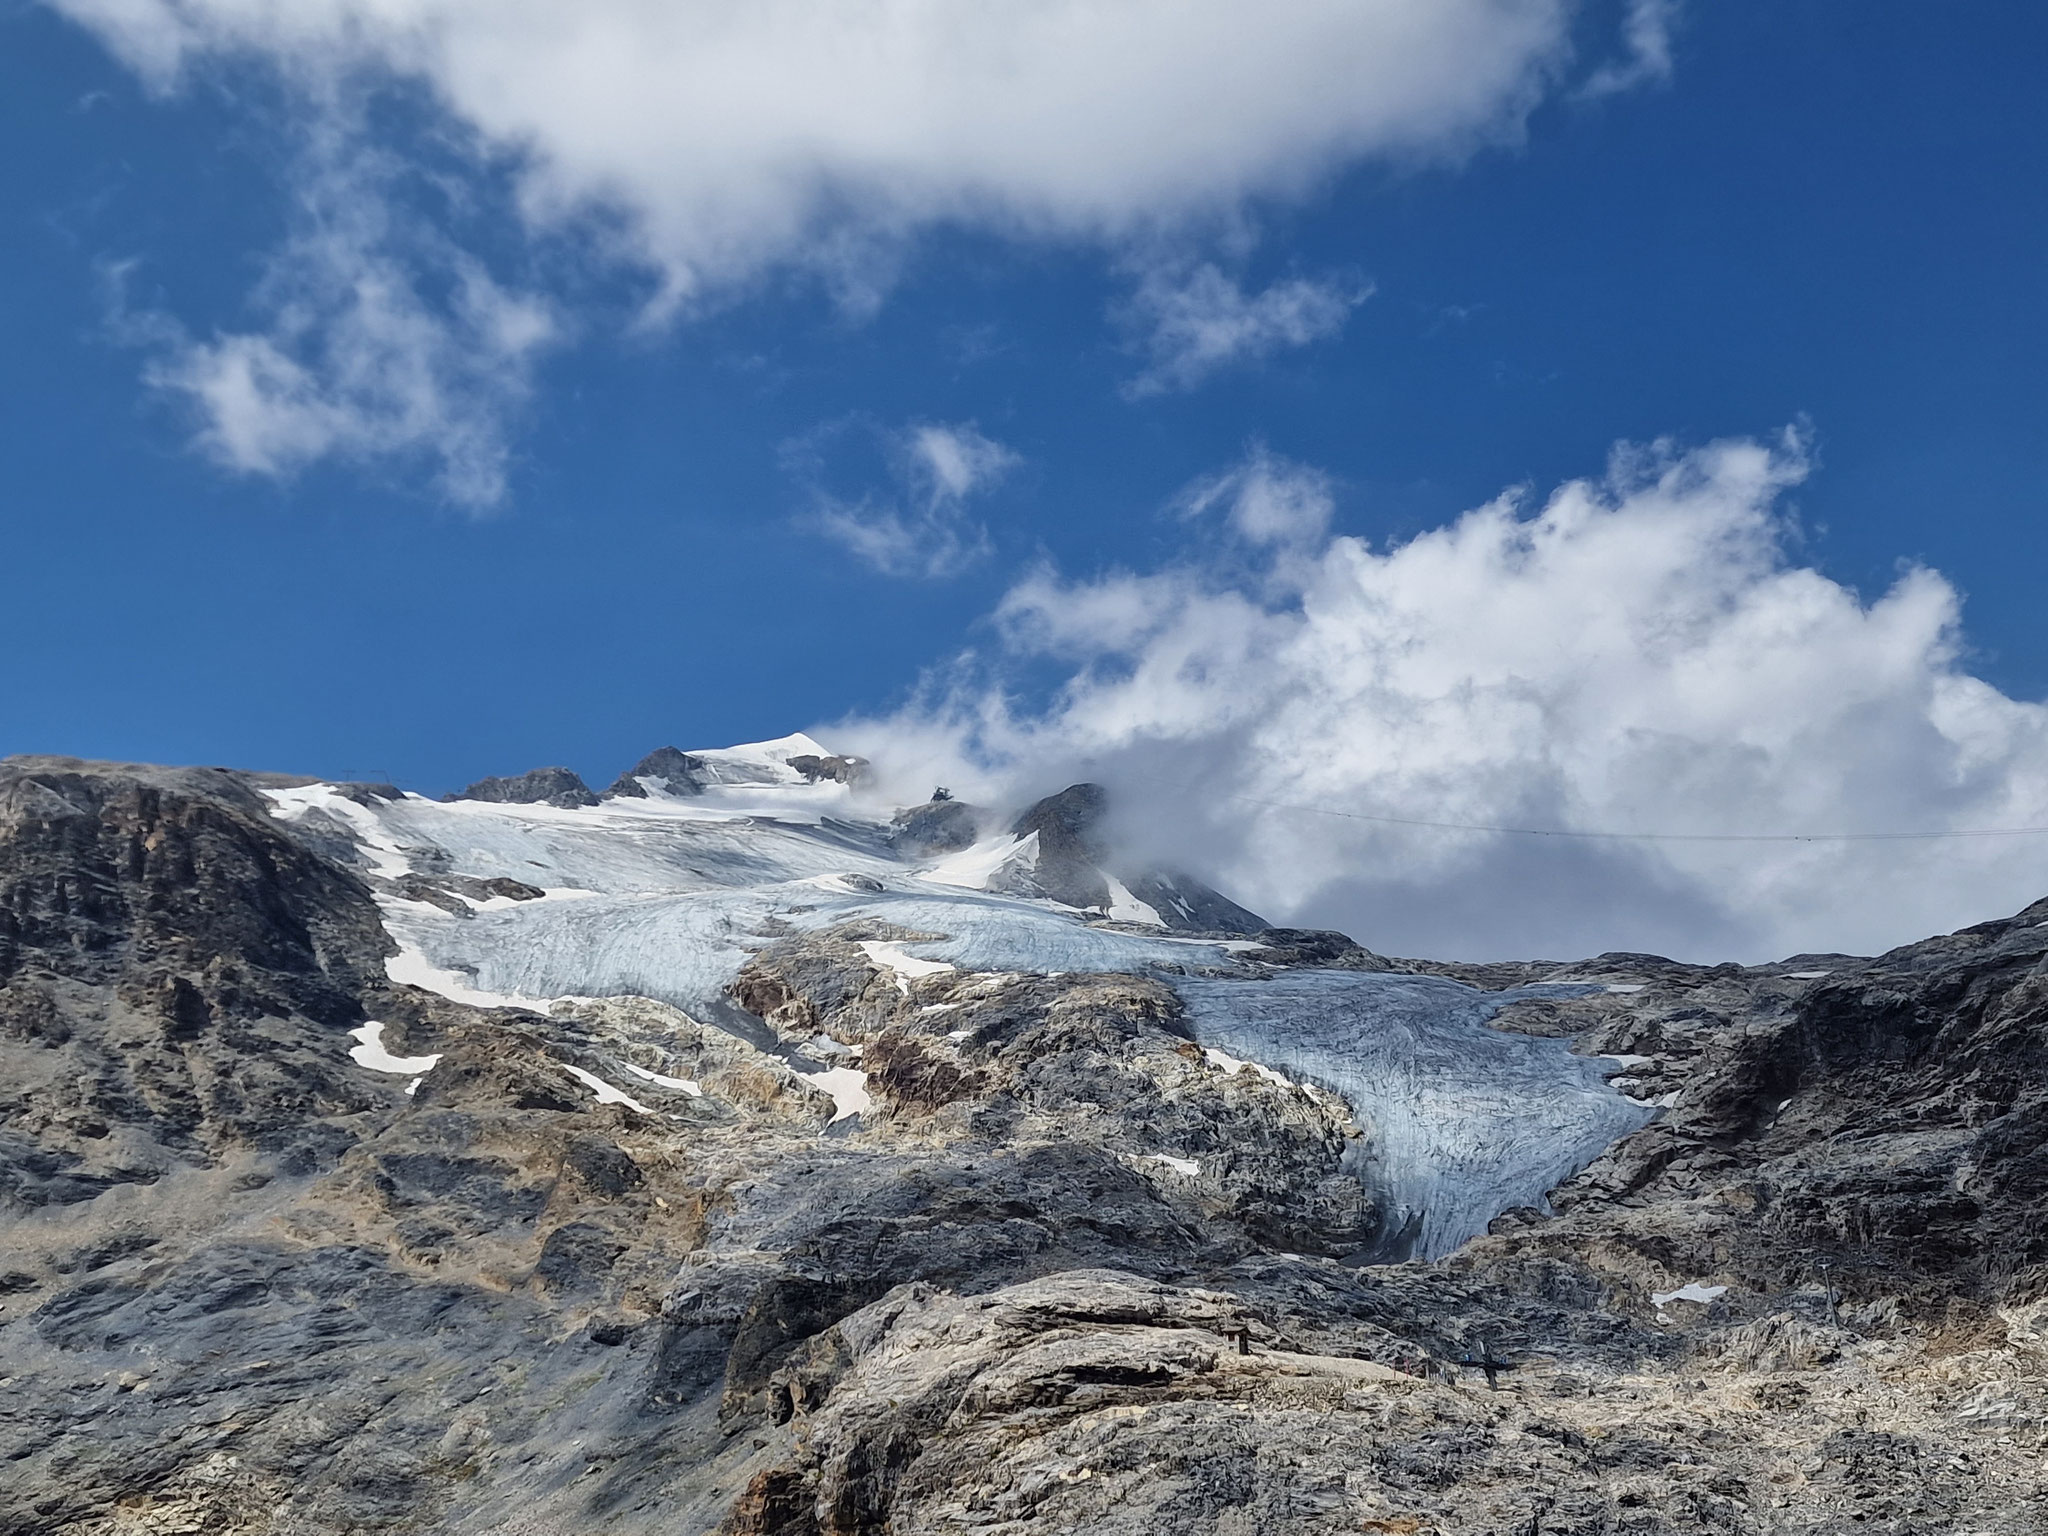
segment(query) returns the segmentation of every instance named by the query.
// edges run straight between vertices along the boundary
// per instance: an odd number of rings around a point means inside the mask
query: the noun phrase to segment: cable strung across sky
[[[1529,828],[1403,818],[1271,801],[1233,794],[1225,798],[1266,807],[1382,824],[1440,830],[1520,836],[1615,841],[1689,842],[1846,842],[1899,840],[1913,841],[2037,835],[2048,833],[2048,826],[1934,831],[1841,832],[1816,833],[1678,833]]]

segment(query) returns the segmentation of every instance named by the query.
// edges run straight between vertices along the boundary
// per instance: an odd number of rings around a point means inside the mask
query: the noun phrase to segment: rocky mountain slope
[[[1882,956],[1704,968],[1644,956],[1483,967],[1389,961],[1337,935],[1273,929],[1184,877],[1118,869],[1089,791],[1010,811],[874,806],[852,761],[794,737],[749,748],[657,754],[601,797],[542,773],[450,802],[261,775],[12,758],[0,774],[0,1533],[699,1532],[787,1536],[977,1532],[2041,1532],[2048,1484],[2048,1072],[2048,906]]]

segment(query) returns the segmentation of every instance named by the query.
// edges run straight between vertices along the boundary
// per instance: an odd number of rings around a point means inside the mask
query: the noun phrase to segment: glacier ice
[[[1304,969],[1249,980],[1177,978],[1196,1042],[1325,1085],[1343,1097],[1368,1134],[1359,1145],[1360,1175],[1389,1207],[1378,1259],[1438,1258],[1484,1230],[1491,1217],[1516,1206],[1542,1206],[1546,1192],[1655,1114],[1609,1088],[1600,1060],[1574,1056],[1568,1043],[1488,1029],[1486,1019],[1520,997],[1558,994],[1557,986],[1485,992],[1442,977]]]
[[[1567,1043],[1493,1031],[1486,1021],[1505,1004],[1540,989],[1487,993],[1441,977],[1338,971],[1277,971],[1248,956],[1257,943],[1128,932],[1097,925],[1058,903],[986,890],[996,871],[1033,850],[1015,839],[994,839],[931,865],[907,864],[889,850],[885,820],[861,812],[846,784],[804,782],[779,757],[824,750],[807,737],[693,754],[718,768],[702,796],[661,794],[568,810],[539,805],[354,799],[325,784],[267,791],[277,815],[344,836],[372,875],[401,886],[406,876],[508,878],[545,893],[536,900],[493,895],[461,915],[383,887],[379,908],[400,952],[386,963],[392,978],[483,1005],[632,994],[661,1000],[776,1052],[834,1098],[838,1122],[868,1108],[863,1074],[778,1040],[728,1003],[724,989],[776,934],[886,922],[894,936],[866,939],[867,956],[902,984],[954,967],[965,972],[1158,974],[1179,992],[1195,1039],[1214,1059],[1338,1093],[1369,1133],[1348,1158],[1388,1212],[1378,1258],[1436,1257],[1457,1247],[1508,1207],[1541,1205],[1546,1192],[1657,1112],[1610,1087],[1602,1061],[1573,1056]],[[571,1068],[604,1099],[640,1106],[620,1090]]]

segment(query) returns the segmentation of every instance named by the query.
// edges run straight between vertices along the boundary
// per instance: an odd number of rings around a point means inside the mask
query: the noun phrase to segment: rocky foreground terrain
[[[918,931],[833,908],[739,925],[744,961],[712,1009],[628,994],[492,1007],[394,979],[393,911],[483,927],[542,889],[349,841],[340,817],[280,816],[281,779],[21,758],[0,767],[0,1533],[429,1533],[812,1536],[1050,1533],[1999,1533],[2048,1530],[2048,905],[1880,956],[1705,968],[1628,954],[1569,964],[1462,966],[1389,961],[1334,934],[1239,931],[1229,976],[1418,972],[1511,997],[1489,1027],[1572,1044],[1647,1118],[1548,1195],[1434,1261],[1391,1262],[1408,1227],[1372,1170],[1382,1118],[1311,1075],[1202,1045],[1173,969],[1005,971],[914,959]],[[606,814],[550,781],[550,817]],[[1131,922],[1087,913],[1058,919],[1114,937]],[[658,774],[614,794],[668,794]],[[341,787],[364,807],[395,790]]]

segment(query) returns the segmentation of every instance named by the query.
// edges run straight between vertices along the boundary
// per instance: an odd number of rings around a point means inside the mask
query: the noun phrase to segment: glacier
[[[940,969],[1031,974],[1122,973],[1159,976],[1179,993],[1196,1044],[1340,1095],[1367,1133],[1346,1158],[1387,1214],[1374,1260],[1438,1257],[1457,1248],[1506,1208],[1543,1205],[1545,1193],[1658,1112],[1609,1087],[1614,1064],[1573,1055],[1567,1043],[1497,1031],[1488,1020],[1519,996],[1560,994],[1557,986],[1491,993],[1435,976],[1278,967],[1260,962],[1258,942],[1143,931],[1156,914],[1119,890],[1111,916],[990,889],[1027,840],[994,838],[947,858],[907,862],[889,846],[888,814],[843,782],[807,782],[782,755],[830,755],[808,736],[693,753],[715,770],[703,794],[680,797],[645,779],[648,795],[577,808],[366,795],[323,783],[268,789],[274,813],[329,847],[346,846],[370,876],[397,953],[387,964],[393,978],[480,1005],[545,1006],[561,997],[648,996],[771,1048],[835,1095],[835,1134],[853,1129],[867,1102],[858,1071],[778,1039],[730,1003],[725,991],[753,954],[783,933],[885,923],[894,933],[867,946],[875,967],[900,978]],[[407,880],[518,881],[518,894],[470,898],[453,911]]]
[[[1301,969],[1250,980],[1175,978],[1196,1042],[1325,1087],[1342,1096],[1368,1134],[1353,1148],[1354,1170],[1385,1204],[1384,1237],[1374,1257],[1383,1261],[1438,1258],[1483,1232],[1491,1218],[1512,1207],[1544,1207],[1547,1192],[1657,1113],[1608,1087],[1609,1064],[1572,1054],[1569,1043],[1490,1029],[1486,1020],[1520,997],[1588,992],[1598,988],[1550,985],[1487,993],[1444,977]]]

